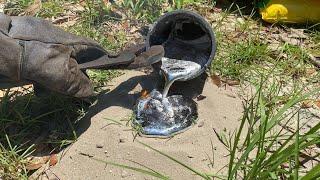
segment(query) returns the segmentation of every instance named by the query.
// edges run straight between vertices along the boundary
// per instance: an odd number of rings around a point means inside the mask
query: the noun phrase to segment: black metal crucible
[[[154,24],[148,34],[146,44],[147,42],[147,49],[154,45],[163,45],[165,49],[165,57],[169,58],[195,62],[201,65],[201,70],[197,73],[187,79],[189,81],[182,82],[177,81],[171,89],[171,94],[181,94],[193,98],[202,93],[205,81],[207,77],[205,71],[210,67],[216,51],[216,44],[214,32],[210,24],[200,15],[194,12],[186,10],[178,10],[167,13],[158,19]],[[156,72],[160,71],[161,64],[152,65]]]
[[[152,91],[148,97],[141,97],[138,101],[135,110],[136,117],[133,123],[141,128],[142,134],[154,136],[162,136],[166,137],[181,132],[191,126],[198,116],[197,111],[197,103],[191,99],[202,93],[207,76],[206,70],[210,67],[216,51],[216,46],[215,37],[211,26],[203,17],[196,13],[185,10],[180,10],[167,13],[158,19],[153,26],[147,36],[147,48],[156,45],[162,45],[165,50],[165,58],[196,62],[202,68],[191,75],[178,80],[173,84],[167,97],[163,97],[160,92],[156,90]],[[161,62],[153,64],[154,72],[161,74]],[[160,87],[157,89],[162,89],[165,82],[163,76],[159,75]],[[166,104],[169,104],[170,110]]]

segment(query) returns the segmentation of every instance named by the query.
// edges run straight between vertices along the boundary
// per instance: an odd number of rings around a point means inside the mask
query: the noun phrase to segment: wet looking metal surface
[[[142,97],[139,99],[135,109],[136,116],[134,120],[134,124],[140,127],[141,133],[145,135],[154,136],[161,136],[165,137],[168,136],[173,135],[191,126],[196,120],[198,115],[197,112],[197,105],[192,99],[186,98],[180,95],[174,95],[164,98],[163,98],[161,93],[157,90],[153,90],[148,97]]]
[[[171,86],[176,80],[184,81],[188,79],[198,73],[201,69],[201,65],[197,63],[190,61],[178,60],[176,59],[162,58],[162,62],[161,71],[162,74],[165,78],[165,86],[162,95],[165,99]]]
[[[162,61],[161,71],[166,81],[165,86],[162,93],[155,89],[146,97],[142,97],[138,99],[137,104],[135,110],[135,115],[134,124],[140,127],[141,133],[146,135],[161,136],[169,136],[173,134],[177,133],[189,127],[196,121],[197,117],[197,105],[192,99],[185,97],[181,95],[177,95],[167,96],[169,90],[171,86],[175,81],[180,80],[188,79],[188,77],[193,75],[201,69],[200,65],[194,62],[165,58],[163,58]]]

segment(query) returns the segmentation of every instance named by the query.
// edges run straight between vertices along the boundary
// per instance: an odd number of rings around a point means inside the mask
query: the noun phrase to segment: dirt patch
[[[82,121],[83,127],[89,126],[74,144],[69,147],[59,155],[60,159],[57,165],[44,171],[42,170],[36,174],[43,173],[42,178],[77,179],[117,179],[121,178],[130,179],[141,179],[146,176],[131,171],[118,168],[98,162],[83,155],[84,154],[103,160],[139,167],[139,165],[133,163],[132,161],[139,163],[170,176],[175,179],[197,179],[197,177],[180,166],[160,155],[152,151],[135,141],[133,133],[130,126],[126,126],[124,121],[123,125],[111,124],[106,118],[117,120],[128,119],[132,113],[131,109],[141,88],[145,88],[143,84],[154,84],[152,78],[141,72],[133,71],[129,71],[120,77],[113,80],[110,92],[99,97],[98,103],[92,106],[88,113],[93,112],[94,116],[87,115]],[[229,130],[235,129],[238,124],[238,120],[242,113],[242,108],[240,99],[231,96],[232,91],[219,88],[208,80],[204,88],[203,97],[200,101],[197,101],[199,109],[199,119],[197,124],[185,132],[170,139],[156,139],[137,137],[137,140],[143,142],[184,162],[192,167],[208,173],[216,172],[228,164],[228,153],[222,144],[217,138],[212,128],[221,131],[225,128]],[[213,157],[214,161],[213,167],[209,164]],[[212,152],[211,140],[215,150]],[[151,179],[149,176],[145,179]]]

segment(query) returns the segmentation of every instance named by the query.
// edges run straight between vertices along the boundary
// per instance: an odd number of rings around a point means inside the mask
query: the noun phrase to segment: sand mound
[[[41,176],[45,179],[49,178],[70,179],[151,179],[151,177],[131,171],[103,164],[80,154],[85,154],[104,160],[139,167],[131,161],[142,164],[167,175],[174,179],[200,179],[175,163],[134,141],[134,137],[130,126],[126,126],[124,121],[122,125],[108,125],[112,122],[105,119],[106,118],[117,120],[128,119],[132,113],[132,108],[142,88],[147,84],[154,84],[152,77],[148,76],[141,72],[135,71],[127,71],[125,74],[109,83],[111,91],[104,95],[100,96],[97,104],[91,107],[87,115],[81,121],[81,126],[79,130],[81,134],[78,141],[59,154],[61,158],[57,165],[46,170]],[[213,130],[221,131],[225,128],[229,130],[235,129],[239,123],[238,120],[242,112],[241,101],[233,95],[232,91],[217,87],[208,81],[204,88],[203,94],[206,98],[198,102],[199,116],[198,123],[188,130],[170,139],[155,139],[141,137],[137,137],[138,140],[147,144],[178,159],[194,168],[206,172],[213,173],[224,167],[228,163],[227,152],[222,144],[217,138]],[[208,156],[212,159],[211,139],[215,148],[214,153],[214,167],[209,166],[210,162]]]

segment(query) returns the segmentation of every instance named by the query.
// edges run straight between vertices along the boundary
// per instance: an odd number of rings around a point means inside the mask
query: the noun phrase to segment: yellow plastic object
[[[311,22],[315,23],[320,22],[320,0],[269,0],[265,7],[260,8],[260,14],[262,15],[262,19],[267,22],[272,23],[280,22],[291,23],[302,23]]]

